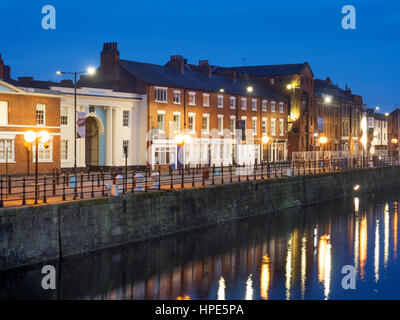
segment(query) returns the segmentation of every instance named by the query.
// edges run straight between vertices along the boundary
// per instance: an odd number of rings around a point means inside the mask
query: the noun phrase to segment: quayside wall
[[[0,210],[0,271],[30,264],[34,264],[132,242],[154,238],[253,216],[264,215],[278,210],[314,204],[359,193],[371,192],[393,187],[400,186],[400,166],[382,168],[354,170],[342,172],[279,178],[267,180],[244,181],[237,183],[181,190],[151,191],[99,199]],[[360,189],[355,192],[354,185],[359,185]]]

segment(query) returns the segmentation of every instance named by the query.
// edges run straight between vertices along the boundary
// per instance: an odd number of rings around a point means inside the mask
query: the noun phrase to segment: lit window
[[[8,125],[8,102],[6,101],[0,101],[0,125]]]
[[[271,121],[270,126],[271,124],[271,135],[274,136],[276,135],[276,119],[272,118]]]
[[[262,120],[262,134],[267,134],[267,120],[268,119],[264,118]]]
[[[15,160],[14,144],[14,140],[10,139],[0,139],[0,162],[13,161]],[[7,160],[6,158],[7,156]]]
[[[209,107],[209,94],[203,94],[203,106],[205,107]]]
[[[282,113],[284,112],[284,104],[285,103],[281,102],[279,104],[279,112]]]
[[[230,128],[232,135],[235,135],[236,129],[236,120],[235,116],[231,116],[230,121]]]
[[[204,132],[208,133],[209,131],[209,115],[203,115],[203,124],[202,128]]]
[[[49,147],[47,149],[42,146],[44,145],[40,144],[39,145],[39,151],[38,158],[40,163],[42,161],[47,162],[51,162],[52,160],[52,142],[50,139],[49,143]],[[32,151],[33,149],[33,162],[35,162],[36,156],[36,147],[34,144]]]
[[[193,113],[189,113],[188,123],[189,127],[189,129],[191,132],[195,132],[195,114]]]
[[[194,105],[196,104],[195,97],[196,99],[196,94],[191,92],[190,94],[189,92],[189,105]]]
[[[279,134],[280,136],[284,136],[284,119],[279,119]]]

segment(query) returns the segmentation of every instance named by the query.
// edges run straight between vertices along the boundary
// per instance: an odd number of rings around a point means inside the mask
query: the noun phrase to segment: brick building
[[[399,154],[400,128],[400,109],[396,108],[393,112],[391,112],[388,118],[388,150],[389,156],[399,158]]]
[[[318,136],[324,135],[328,138],[328,142],[326,146],[326,150],[335,151],[346,151],[361,150],[360,141],[362,134],[361,120],[363,108],[362,97],[358,95],[353,94],[346,84],[346,89],[339,88],[339,86],[332,83],[329,77],[325,80],[319,79],[314,80],[315,113],[316,129]],[[318,140],[316,142],[318,147]]]
[[[30,130],[35,132],[39,132],[45,130],[49,132],[51,137],[49,149],[46,149],[39,145],[39,172],[46,173],[50,173],[54,169],[60,169],[60,98],[55,95],[48,94],[27,92],[16,87],[7,82],[0,80],[0,174],[14,174],[23,175],[27,174],[29,165],[30,173],[34,171],[34,148],[30,152],[26,150],[24,136],[25,132]],[[9,77],[9,68],[7,76]]]
[[[313,80],[314,76],[309,64],[307,62],[299,64],[269,65],[238,67],[220,68],[222,70],[231,71],[235,71],[241,74],[247,74],[250,80],[281,95],[286,97],[290,103],[290,109],[287,114],[288,120],[288,152],[291,157],[292,152],[301,151],[312,151],[315,147],[314,129],[315,125],[314,121]]]
[[[236,163],[254,163],[262,160],[281,161],[287,159],[287,126],[288,100],[283,96],[249,79],[248,75],[228,70],[222,70],[213,66],[206,60],[201,60],[198,65],[189,64],[181,55],[172,56],[165,66],[120,59],[116,43],[106,43],[101,54],[101,65],[94,77],[81,77],[80,86],[107,87],[116,90],[132,91],[147,95],[147,102],[148,162],[154,165],[179,164],[195,165],[200,164],[218,165]],[[176,143],[175,138],[180,135],[191,136],[189,143],[182,147]],[[262,136],[271,137],[268,146],[262,143]],[[235,130],[243,124],[245,130]]]

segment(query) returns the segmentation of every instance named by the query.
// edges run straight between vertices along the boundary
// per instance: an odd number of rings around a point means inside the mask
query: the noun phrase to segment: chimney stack
[[[117,47],[117,42],[114,42],[110,43],[104,43],[103,47],[103,51],[101,53],[101,67],[109,67],[115,65],[119,60],[120,54]]]
[[[184,72],[184,68],[187,61],[186,59],[183,59],[182,55],[172,55],[169,62],[166,65],[181,72],[182,73]]]
[[[230,78],[234,81],[238,80],[237,79],[237,71],[235,70],[219,70],[217,71],[216,72],[216,73],[221,75],[226,76]]]
[[[208,75],[208,77],[211,77],[211,66],[209,64],[209,60],[199,60],[199,63],[198,68],[199,72],[200,72],[204,73]]]
[[[5,65],[4,66],[4,62],[1,57],[1,53],[0,56],[0,79],[10,80],[10,67]]]
[[[331,79],[332,78],[328,77],[327,76],[326,81],[329,85],[330,84],[332,83],[331,80]]]

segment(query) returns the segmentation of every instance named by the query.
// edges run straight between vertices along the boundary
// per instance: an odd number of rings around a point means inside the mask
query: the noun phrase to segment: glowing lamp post
[[[25,133],[24,137],[25,141],[25,145],[29,151],[32,147],[33,143],[35,143],[35,200],[34,204],[38,204],[38,168],[39,156],[38,158],[39,152],[39,143],[43,148],[48,149],[49,147],[50,135],[47,131],[43,130],[42,132],[36,133],[32,131],[29,131]]]
[[[191,136],[186,134],[186,135],[179,134],[175,136],[175,140],[176,144],[182,148],[183,158],[183,165],[185,165],[185,144],[190,144],[191,142]]]
[[[325,168],[325,148],[322,147],[328,142],[328,139],[326,137],[322,136],[319,138],[319,142],[321,146],[321,148],[323,151],[323,162]]]
[[[398,151],[397,147],[398,143],[398,139],[397,138],[393,138],[392,137],[391,142],[393,145],[393,147],[396,153],[393,152],[392,156],[395,156],[396,159],[398,156]]]
[[[263,136],[262,139],[262,150],[264,151],[264,145],[267,145],[267,147],[271,139],[267,136]],[[268,146],[267,148],[266,156],[267,160],[267,163],[269,163]],[[263,159],[264,157],[264,152],[263,153]]]

